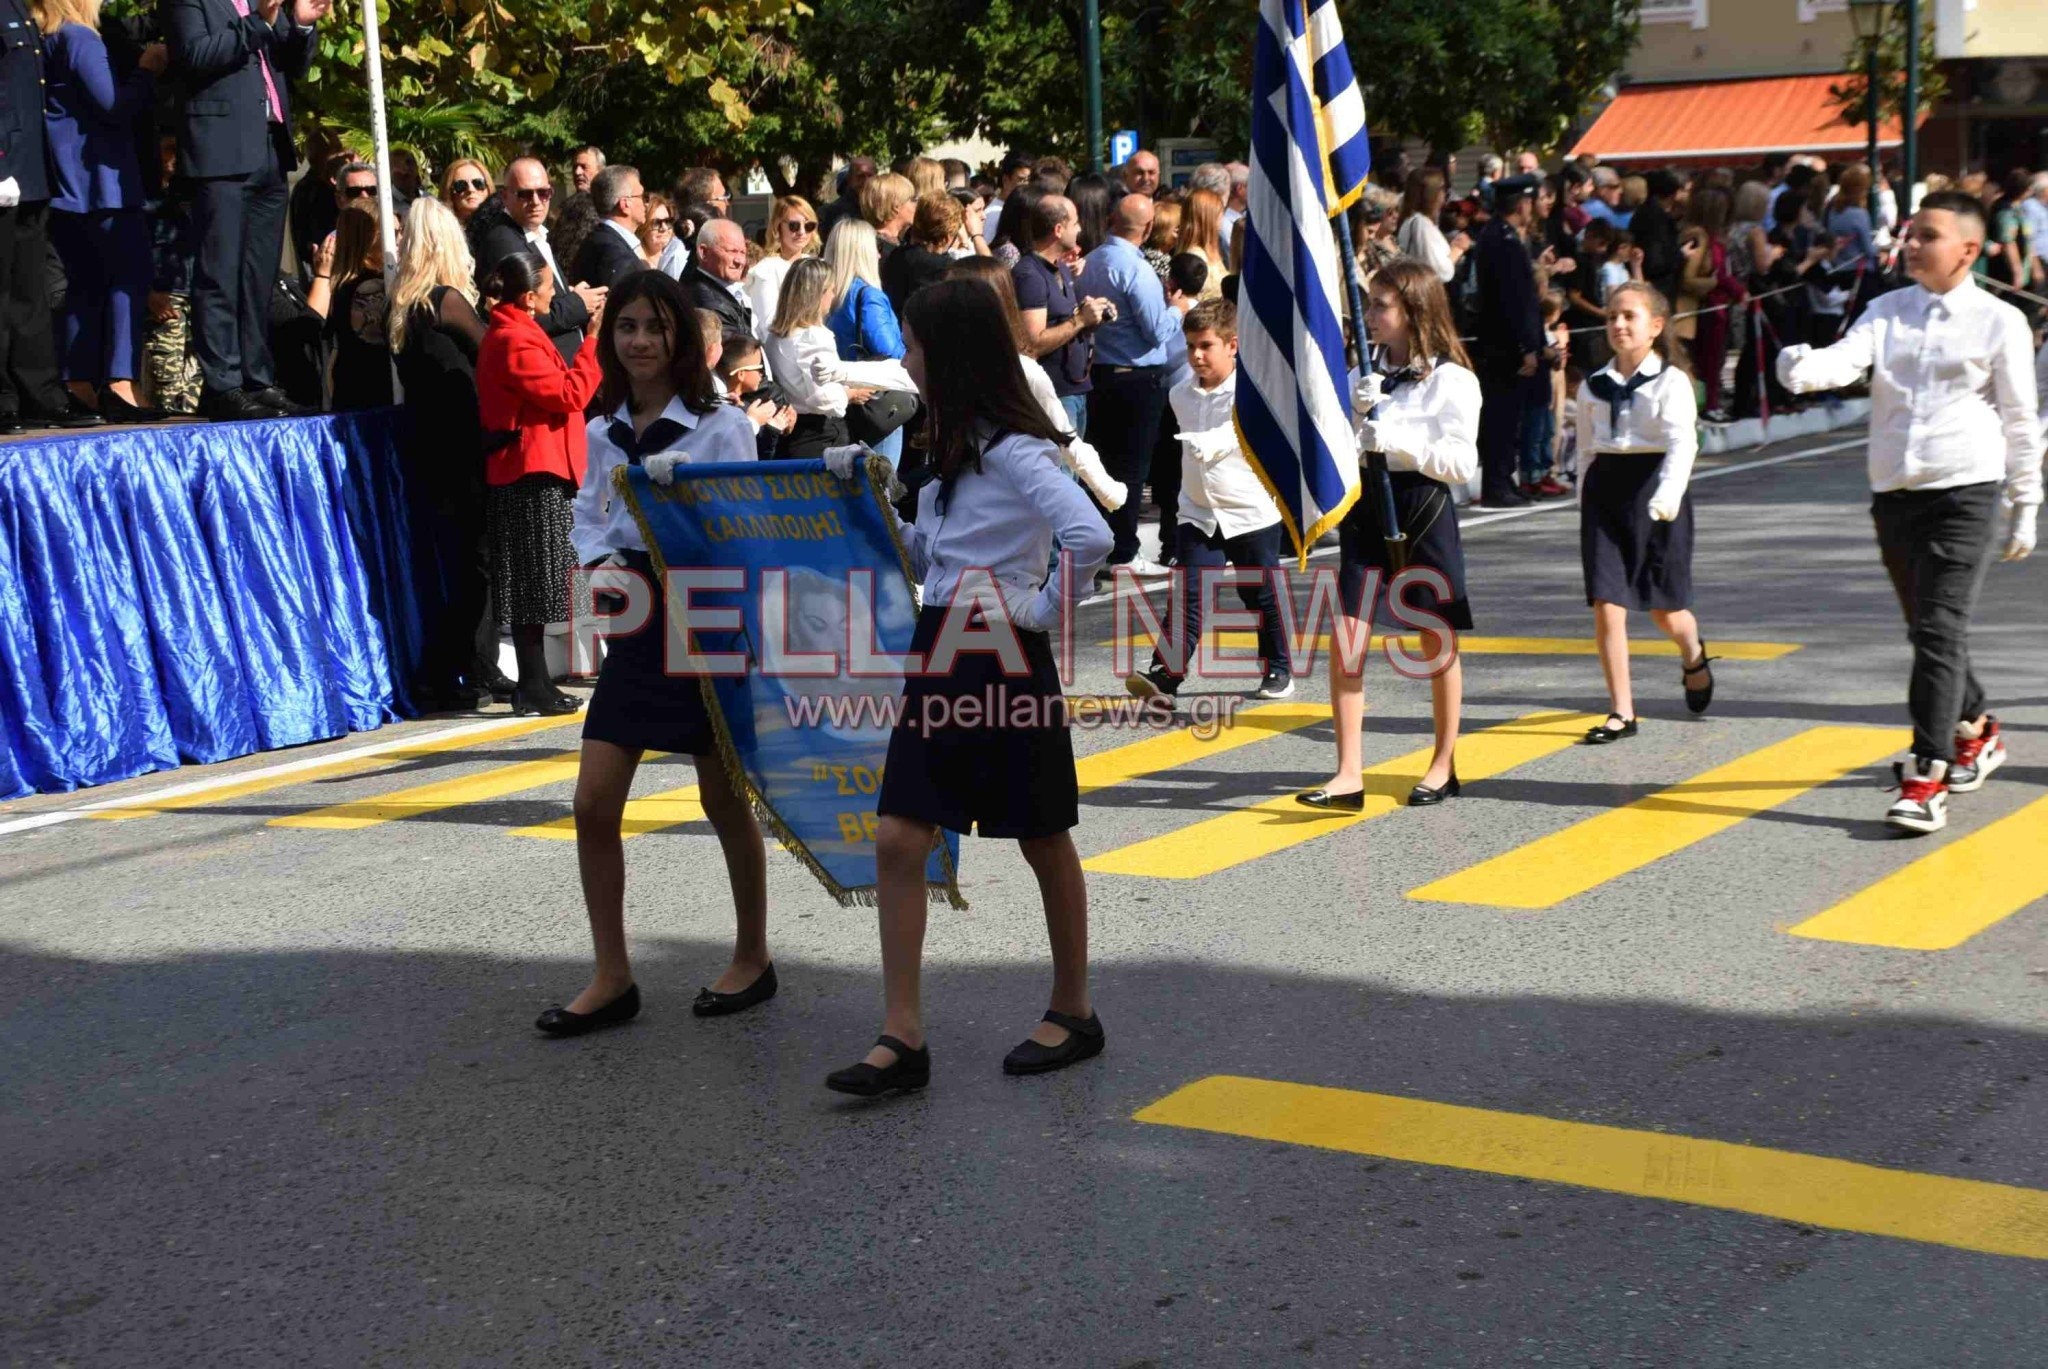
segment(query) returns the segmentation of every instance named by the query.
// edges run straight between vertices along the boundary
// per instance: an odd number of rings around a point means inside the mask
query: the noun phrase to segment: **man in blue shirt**
[[[1109,236],[1088,257],[1083,275],[1083,293],[1107,300],[1113,310],[1095,335],[1088,424],[1089,437],[1112,474],[1133,492],[1124,505],[1106,516],[1115,539],[1108,565],[1128,564],[1136,575],[1150,577],[1167,574],[1166,567],[1137,556],[1140,497],[1166,407],[1169,341],[1180,325],[1179,314],[1167,305],[1161,281],[1139,248],[1153,228],[1154,201],[1135,192],[1120,199],[1112,214]]]

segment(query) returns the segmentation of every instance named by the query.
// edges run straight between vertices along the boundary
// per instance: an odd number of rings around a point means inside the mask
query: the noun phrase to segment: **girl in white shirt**
[[[849,405],[864,403],[882,389],[915,390],[901,363],[891,360],[856,362],[840,360],[833,332],[824,324],[832,306],[831,269],[822,258],[804,257],[791,264],[784,281],[776,313],[763,345],[771,374],[799,416],[780,448],[782,458],[818,458],[830,447],[846,445],[848,438],[845,416]]]
[[[1107,558],[1113,539],[1091,500],[1062,470],[1056,451],[1067,439],[1032,400],[998,299],[979,281],[948,279],[926,286],[907,302],[905,363],[926,399],[935,478],[921,488],[916,522],[902,530],[908,568],[924,589],[900,720],[892,733],[878,802],[877,873],[885,996],[884,1034],[862,1062],[829,1076],[828,1088],[864,1097],[925,1087],[931,1071],[920,1000],[920,968],[927,909],[926,862],[941,829],[1017,840],[1043,895],[1053,961],[1051,1010],[1004,1062],[1005,1073],[1034,1075],[1098,1055],[1105,1037],[1090,1003],[1087,981],[1087,899],[1084,875],[1069,831],[1078,823],[1078,785],[1062,690],[1048,635],[1091,587],[1093,570]],[[933,651],[964,628],[1002,653]],[[826,461],[839,474],[850,472],[857,449],[834,452]],[[979,716],[991,697],[999,719]]]
[[[550,1037],[576,1036],[633,1019],[641,1007],[623,927],[624,869],[621,822],[639,760],[647,749],[691,755],[698,773],[702,806],[721,843],[735,903],[737,929],[733,959],[722,977],[699,993],[693,1009],[700,1016],[725,1015],[772,998],[777,982],[766,944],[766,874],[763,841],[752,811],[718,755],[698,680],[666,673],[667,620],[661,585],[637,525],[611,483],[618,467],[643,464],[651,478],[668,484],[678,463],[753,460],[753,428],[741,411],[717,399],[694,310],[679,283],[661,272],[638,272],[625,276],[614,290],[598,340],[603,416],[590,420],[586,474],[575,503],[572,540],[583,565],[638,577],[652,599],[646,627],[611,639],[585,720],[575,799],[578,860],[596,955],[594,979],[570,1004],[548,1007],[535,1026]]]
[[[1596,641],[1612,704],[1608,718],[1585,735],[1587,744],[1606,744],[1638,734],[1627,638],[1627,611],[1644,609],[1680,650],[1685,698],[1692,713],[1703,713],[1712,700],[1714,680],[1690,602],[1694,514],[1687,486],[1697,452],[1697,406],[1690,375],[1676,362],[1668,332],[1672,306],[1655,287],[1634,279],[1615,289],[1606,299],[1607,335],[1614,361],[1581,385],[1576,402],[1580,470],[1581,552],[1587,599],[1595,614]]]
[[[1378,500],[1370,481],[1340,526],[1340,613],[1330,658],[1332,706],[1338,753],[1337,773],[1323,788],[1296,796],[1305,806],[1342,811],[1362,811],[1363,662],[1348,668],[1334,644],[1343,639],[1366,641],[1373,622],[1412,626],[1405,619],[1432,615],[1442,628],[1418,627],[1431,674],[1434,750],[1430,766],[1409,796],[1410,806],[1431,806],[1461,792],[1454,764],[1462,709],[1462,667],[1456,634],[1473,627],[1453,493],[1476,474],[1481,390],[1456,333],[1443,284],[1427,264],[1404,256],[1384,264],[1370,282],[1366,323],[1375,350],[1374,369],[1353,387],[1361,452],[1383,452],[1393,486],[1397,518],[1408,540],[1407,564],[1442,577],[1433,585],[1422,579],[1403,582],[1396,601],[1404,613],[1383,615],[1395,579]]]

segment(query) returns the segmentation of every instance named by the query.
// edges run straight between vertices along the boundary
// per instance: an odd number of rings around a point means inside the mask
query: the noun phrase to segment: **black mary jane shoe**
[[[573,714],[580,710],[582,702],[574,697],[555,691],[551,686],[543,693],[531,693],[516,690],[513,700],[513,716],[563,716]]]
[[[1446,799],[1460,797],[1463,788],[1453,767],[1446,784],[1436,788],[1431,788],[1419,783],[1410,791],[1407,802],[1410,807],[1439,805]]]
[[[692,1013],[698,1017],[714,1017],[735,1014],[767,1001],[775,996],[778,986],[776,972],[771,962],[745,989],[730,993],[717,992],[708,987],[702,988],[692,1004]]]
[[[1588,730],[1583,739],[1585,745],[1603,745],[1636,736],[1639,730],[1638,719],[1634,718],[1623,719],[1619,714],[1610,714],[1605,722]]]
[[[536,1019],[535,1027],[544,1034],[556,1038],[574,1037],[631,1021],[641,1010],[641,998],[636,984],[612,1001],[590,1013],[574,1013],[560,1005],[551,1005]]]
[[[1003,1070],[1006,1075],[1032,1075],[1055,1071],[1100,1054],[1106,1045],[1106,1034],[1097,1015],[1084,1019],[1049,1009],[1041,1020],[1064,1027],[1070,1035],[1057,1045],[1048,1046],[1028,1038],[1012,1050],[1004,1059]]]
[[[1326,787],[1298,794],[1294,797],[1297,803],[1317,810],[1344,812],[1363,812],[1363,790],[1342,794],[1333,794]]]
[[[1699,661],[1682,669],[1681,679],[1687,707],[1694,714],[1703,714],[1711,703],[1714,693],[1714,677],[1709,663],[1715,658],[1706,653],[1706,642],[1702,640],[1701,645],[1702,653]],[[1697,689],[1685,684],[1686,677],[1704,671],[1708,681],[1704,687]]]
[[[894,1052],[896,1057],[889,1065],[879,1067],[862,1062],[834,1072],[827,1077],[826,1086],[833,1091],[860,1097],[878,1097],[894,1092],[909,1092],[926,1088],[930,1077],[930,1056],[928,1046],[913,1050],[897,1038],[886,1034],[879,1037],[877,1044]]]

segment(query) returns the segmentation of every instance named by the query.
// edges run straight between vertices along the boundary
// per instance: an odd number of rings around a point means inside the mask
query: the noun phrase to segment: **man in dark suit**
[[[570,271],[571,281],[608,289],[625,275],[648,267],[641,253],[638,231],[647,218],[646,198],[639,173],[631,166],[611,165],[598,172],[589,185],[593,203],[603,222],[587,236]]]
[[[754,314],[740,284],[747,270],[747,250],[744,232],[736,221],[721,218],[708,221],[699,231],[692,261],[680,280],[697,307],[715,312],[725,330],[756,334]]]
[[[1676,300],[1683,261],[1679,248],[1678,227],[1672,213],[1681,184],[1675,173],[1659,167],[1645,176],[1649,198],[1634,212],[1629,230],[1642,255],[1643,278],[1662,292],[1668,301]]]
[[[1524,391],[1539,380],[1538,365],[1545,345],[1539,296],[1525,238],[1533,222],[1537,177],[1517,176],[1493,183],[1494,216],[1475,243],[1478,339],[1474,357],[1483,395],[1478,442],[1482,471],[1482,504],[1490,508],[1516,507],[1531,502],[1515,490],[1517,450]]]
[[[548,242],[547,218],[553,192],[547,168],[539,160],[528,157],[515,160],[506,169],[502,198],[507,220],[494,223],[481,237],[476,251],[480,284],[485,283],[500,261],[515,251],[528,250],[538,253],[551,269],[557,286],[549,313],[538,320],[567,360],[571,362],[580,346],[591,311],[605,297],[605,289],[582,284],[570,286]]]
[[[0,0],[0,434],[19,434],[29,426],[90,427],[99,418],[59,386],[49,298],[47,217],[51,191],[47,167],[42,38],[23,0]]]
[[[203,385],[198,411],[210,419],[266,418],[310,412],[279,390],[270,345],[270,299],[284,255],[286,177],[299,160],[292,139],[292,78],[304,72],[313,52],[313,26],[326,17],[333,0],[159,0],[158,16],[171,51],[171,76],[179,92],[178,173],[192,181],[194,232],[199,242],[199,261],[192,278],[193,351]]]

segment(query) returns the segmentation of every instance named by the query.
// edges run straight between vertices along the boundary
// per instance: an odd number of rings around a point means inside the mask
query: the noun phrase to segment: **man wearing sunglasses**
[[[338,209],[346,209],[351,203],[364,202],[374,203],[378,190],[375,167],[357,160],[346,165],[335,181],[335,196]]]
[[[582,284],[571,287],[548,242],[547,221],[554,194],[547,169],[539,160],[528,157],[515,160],[506,170],[502,198],[510,222],[496,223],[485,232],[477,250],[479,280],[487,276],[506,255],[531,247],[547,263],[557,284],[551,308],[539,320],[567,361],[573,360],[593,308],[604,299],[605,290]]]

